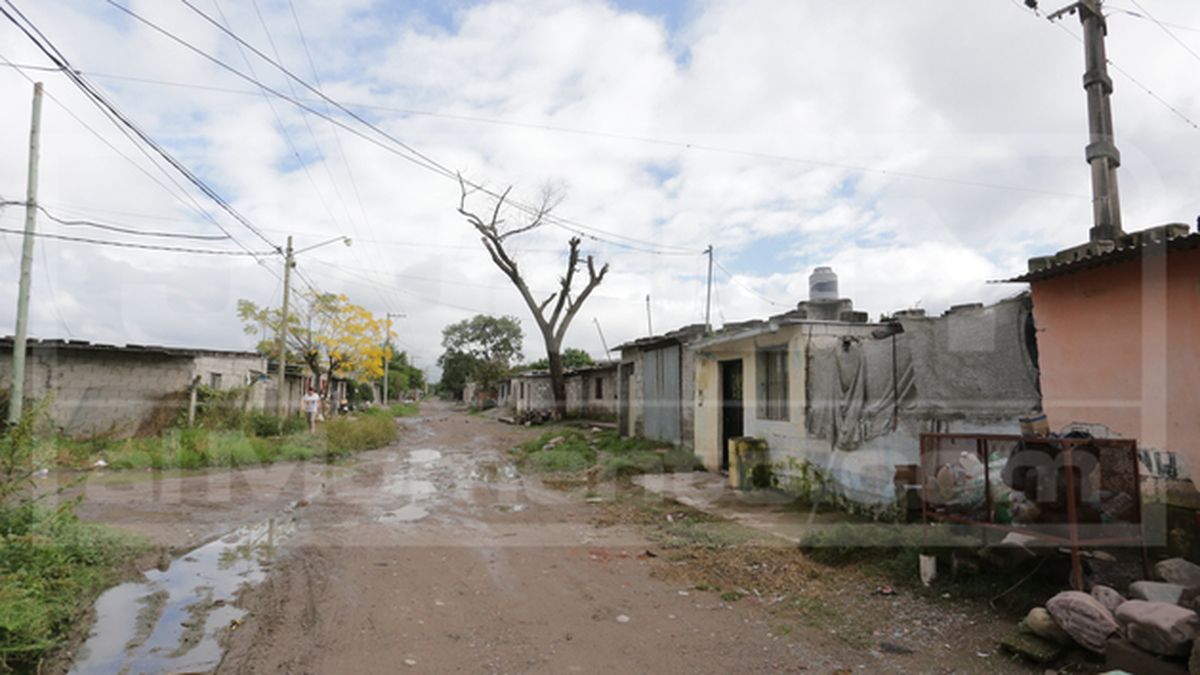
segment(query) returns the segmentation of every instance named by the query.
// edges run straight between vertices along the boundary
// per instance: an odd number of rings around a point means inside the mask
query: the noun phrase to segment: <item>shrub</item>
[[[590,467],[595,461],[595,453],[585,445],[581,447],[564,443],[552,448],[531,454],[526,461],[527,465],[540,472],[576,472]]]
[[[347,418],[335,418],[328,421],[323,425],[322,434],[331,455],[344,455],[356,451],[378,448],[388,445],[396,438],[397,432],[396,424],[390,416],[372,415],[364,415],[355,419]]]
[[[28,505],[0,505],[0,671],[16,670],[34,672],[38,663],[47,653],[61,645],[72,625],[100,591],[118,579],[121,562],[146,550],[148,546],[144,540],[97,525],[80,523],[67,507],[51,511]]]

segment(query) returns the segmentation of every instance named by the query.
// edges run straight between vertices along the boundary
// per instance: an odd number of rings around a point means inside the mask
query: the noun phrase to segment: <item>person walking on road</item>
[[[320,398],[313,387],[309,387],[307,393],[302,399],[302,406],[307,418],[309,430],[310,433],[315,433],[316,429],[316,425],[320,402]]]

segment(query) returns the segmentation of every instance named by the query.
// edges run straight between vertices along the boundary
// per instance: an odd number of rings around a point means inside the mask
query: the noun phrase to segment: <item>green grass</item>
[[[366,416],[380,416],[389,418],[415,416],[419,413],[419,404],[414,402],[406,404],[396,404],[386,407],[381,407],[377,406],[366,409],[362,414]]]
[[[514,458],[522,468],[541,473],[576,473],[598,465],[602,467],[604,475],[609,478],[625,479],[639,474],[692,471],[700,464],[691,452],[667,443],[639,438],[624,438],[612,431],[591,431],[561,426],[553,428],[513,449]]]
[[[234,468],[317,458],[337,458],[356,452],[386,446],[396,439],[398,430],[388,408],[379,413],[350,417],[336,417],[320,425],[317,434],[294,430],[295,422],[266,417],[246,429],[173,428],[156,437],[117,439],[98,438],[81,441],[62,438],[48,438],[37,441],[33,456],[34,465],[84,469],[103,459],[112,470],[135,470],[196,469],[214,467]],[[263,431],[263,435],[254,434],[253,430]]]
[[[97,525],[79,522],[68,510],[48,512],[27,504],[19,506],[0,506],[0,670],[33,671],[41,659],[62,645],[73,624],[81,618],[99,592],[119,580],[124,563],[148,550],[150,546],[144,540]]]

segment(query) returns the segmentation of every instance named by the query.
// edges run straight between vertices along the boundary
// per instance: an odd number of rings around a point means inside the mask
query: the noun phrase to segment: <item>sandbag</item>
[[[1056,595],[1046,603],[1046,608],[1057,624],[1076,642],[1092,652],[1103,654],[1108,637],[1119,630],[1119,626],[1112,613],[1093,597],[1085,593],[1077,591],[1065,591]]]
[[[1128,600],[1114,589],[1110,587],[1102,585],[1097,585],[1092,588],[1091,595],[1111,612],[1114,612],[1119,606]]]
[[[1130,642],[1150,652],[1166,656],[1180,656],[1188,654],[1194,641],[1200,633],[1200,616],[1193,611],[1168,603],[1132,600],[1123,604],[1117,609],[1116,616]]]
[[[1069,645],[1073,642],[1071,638],[1055,621],[1046,609],[1041,607],[1037,607],[1030,610],[1024,620],[1024,625],[1030,632],[1039,637],[1063,645]]]
[[[1200,566],[1182,558],[1173,558],[1157,562],[1154,567],[1154,574],[1156,578],[1162,581],[1187,587],[1200,587]]]

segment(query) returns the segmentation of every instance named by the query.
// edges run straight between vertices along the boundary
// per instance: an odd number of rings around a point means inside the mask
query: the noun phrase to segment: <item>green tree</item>
[[[388,364],[388,390],[398,395],[406,391],[425,388],[425,379],[423,371],[412,365],[406,352],[399,352]]]
[[[583,366],[593,365],[595,362],[589,354],[584,350],[576,348],[566,348],[562,353],[562,364],[564,368],[577,368]],[[549,358],[541,358],[527,365],[527,369],[532,370],[545,370],[549,369]]]
[[[478,315],[472,318],[444,327],[442,345],[445,350],[438,360],[438,365],[444,370],[440,387],[446,392],[461,395],[462,388],[469,379],[488,389],[510,372],[512,362],[522,358],[521,345],[524,336],[518,318],[510,316],[497,317],[485,315]]]

